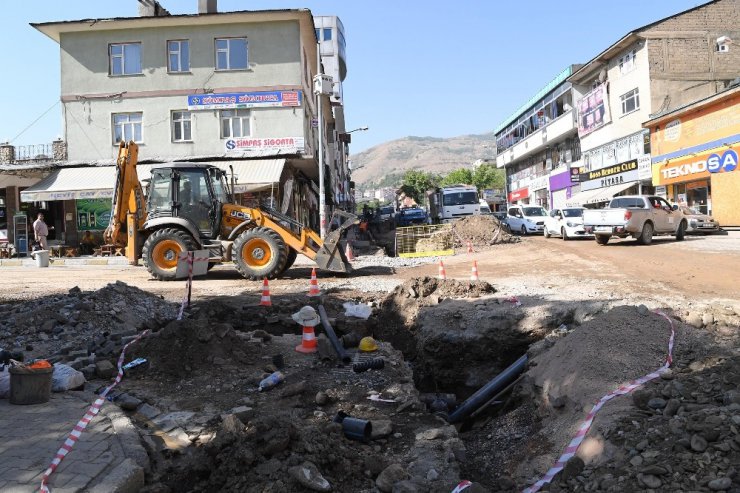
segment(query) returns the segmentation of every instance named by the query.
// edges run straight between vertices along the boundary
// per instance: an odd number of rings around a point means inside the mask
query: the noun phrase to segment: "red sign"
[[[509,202],[512,202],[528,198],[529,196],[529,188],[527,187],[509,193]]]

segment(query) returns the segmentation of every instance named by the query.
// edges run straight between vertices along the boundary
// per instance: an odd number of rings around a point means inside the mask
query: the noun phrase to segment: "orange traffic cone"
[[[467,253],[473,253],[473,251],[472,242],[468,240],[467,243]]]
[[[355,259],[353,252],[353,250],[350,242],[348,241],[346,245],[345,255],[348,261],[354,261]]]
[[[260,306],[272,306],[269,288],[268,278],[264,278],[263,283],[263,287],[261,299]]]
[[[312,270],[308,295],[309,297],[313,297],[320,296],[320,292],[316,275],[316,271],[314,267]]]
[[[439,265],[439,274],[438,278],[441,280],[446,280],[446,273],[444,265],[442,260],[440,260]]]
[[[295,351],[302,353],[313,353],[317,351],[317,340],[315,335],[314,328],[310,326],[303,326],[302,341],[300,345],[296,346]]]
[[[479,281],[479,277],[477,265],[477,261],[474,260],[473,263],[470,280],[473,281]]]

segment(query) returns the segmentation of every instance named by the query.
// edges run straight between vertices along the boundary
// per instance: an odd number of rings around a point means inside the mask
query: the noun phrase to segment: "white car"
[[[686,233],[710,233],[718,231],[720,227],[719,223],[714,218],[695,209],[684,206],[680,206],[679,209],[687,220],[687,226]]]
[[[507,223],[511,231],[521,233],[523,236],[531,233],[542,233],[544,229],[544,222],[547,215],[546,211],[540,206],[525,206],[511,206],[508,210]]]
[[[571,208],[553,209],[545,220],[544,233],[545,239],[554,236],[560,236],[566,241],[574,237],[590,237],[594,236],[586,233],[583,222],[583,214],[584,208],[576,207]]]

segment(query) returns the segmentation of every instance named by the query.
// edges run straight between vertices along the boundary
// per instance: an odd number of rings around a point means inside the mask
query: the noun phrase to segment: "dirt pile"
[[[467,246],[467,241],[471,242],[473,246],[488,246],[503,243],[510,243],[519,242],[521,238],[510,234],[494,216],[486,215],[474,215],[455,220],[452,224],[455,247],[463,247]]]

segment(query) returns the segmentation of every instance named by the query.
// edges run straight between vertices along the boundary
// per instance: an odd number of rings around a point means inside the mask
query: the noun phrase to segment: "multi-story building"
[[[242,203],[267,203],[318,230],[318,183],[319,133],[324,144],[324,159],[330,170],[325,179],[327,203],[331,206],[345,189],[348,173],[345,146],[336,145],[344,125],[337,126],[331,101],[335,94],[323,96],[323,129],[318,129],[318,101],[312,84],[320,63],[314,18],[309,10],[282,10],[217,12],[215,0],[200,0],[198,14],[171,15],[154,0],[145,0],[139,17],[67,21],[32,24],[35,28],[59,44],[61,57],[61,99],[63,111],[63,138],[67,145],[68,158],[50,177],[21,193],[21,201],[52,201],[52,215],[68,218],[62,226],[68,241],[74,241],[77,229],[103,229],[105,218],[97,216],[97,225],[79,221],[79,200],[108,199],[112,195],[113,165],[119,142],[133,140],[139,144],[140,174],[147,175],[147,164],[173,160],[208,161],[235,172],[236,190]]]
[[[641,124],[653,117],[723,90],[740,74],[740,49],[729,49],[724,40],[740,37],[740,3],[736,0],[715,0],[631,31],[572,74],[568,80],[582,96],[576,103],[584,170],[579,176],[581,192],[569,198],[571,204],[603,204],[617,194],[627,193],[652,192],[651,153],[649,133]]]
[[[567,79],[580,65],[570,65],[496,128],[496,166],[506,170],[508,202],[512,203],[541,205],[545,207],[564,205],[571,192],[570,169],[579,167],[580,147],[574,109],[574,101],[581,96]]]

